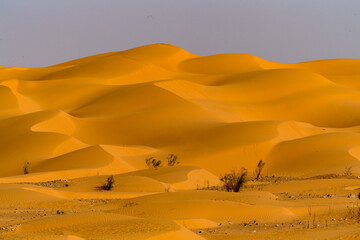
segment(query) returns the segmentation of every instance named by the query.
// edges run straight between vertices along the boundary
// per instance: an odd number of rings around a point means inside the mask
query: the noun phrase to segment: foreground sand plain
[[[248,54],[228,54],[200,57],[172,45],[154,44],[124,51],[101,54],[43,68],[0,67],[0,194],[0,239],[281,239],[359,239],[360,223],[359,198],[347,196],[360,193],[360,83],[360,60],[354,59],[325,60],[293,64],[272,63]],[[266,162],[262,182],[250,181],[240,193],[219,192],[219,176],[235,168],[246,167],[251,174],[260,158]],[[164,160],[169,152],[179,156],[180,166],[148,169],[144,160],[151,155]],[[110,174],[115,176],[115,189],[110,192],[96,190]],[[24,175],[22,167],[26,161],[30,161],[29,174]],[[343,176],[344,171],[351,166],[352,176]]]

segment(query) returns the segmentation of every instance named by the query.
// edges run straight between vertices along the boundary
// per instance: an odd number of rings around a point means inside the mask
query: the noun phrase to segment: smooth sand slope
[[[0,239],[88,239],[241,239],[256,239],[249,233],[262,230],[251,229],[245,234],[228,226],[228,220],[240,223],[255,220],[260,223],[284,223],[306,218],[309,205],[318,210],[318,216],[325,216],[330,205],[334,208],[332,216],[343,216],[341,211],[356,203],[345,196],[360,189],[360,179],[318,179],[323,177],[341,175],[349,166],[354,177],[360,174],[360,59],[321,60],[294,64],[273,63],[248,54],[223,54],[203,57],[195,55],[175,46],[166,44],[154,44],[124,51],[100,54],[42,68],[0,67],[0,207],[0,222],[4,227],[0,232]],[[273,176],[271,181],[279,177],[281,184],[272,182],[261,188],[255,187],[240,194],[217,191],[195,190],[220,185],[219,176],[233,169],[247,168],[251,174],[260,159],[266,162],[264,175]],[[180,166],[148,170],[144,160],[151,156],[165,160],[168,153],[175,153],[181,162]],[[283,200],[283,191],[290,196],[338,194],[340,199],[330,201],[313,199]],[[110,193],[94,189],[101,185],[108,175],[115,175],[116,187]],[[321,239],[331,236],[331,231],[304,229],[302,234]],[[197,234],[199,228],[215,229],[226,224],[226,233]],[[259,238],[285,239],[283,235],[265,231]],[[336,226],[351,238],[354,226]],[[30,161],[29,174],[23,175],[23,164]],[[64,209],[66,215],[56,214],[58,209]]]

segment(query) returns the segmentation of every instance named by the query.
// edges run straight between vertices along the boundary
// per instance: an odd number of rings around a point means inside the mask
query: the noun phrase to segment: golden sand
[[[100,54],[42,68],[0,67],[0,194],[0,239],[53,239],[58,240],[109,239],[299,239],[359,239],[360,199],[347,196],[360,191],[360,106],[360,59],[323,60],[292,64],[275,63],[247,54],[223,54],[204,57],[195,55],[173,45],[153,44],[125,51]],[[247,168],[251,176],[260,158],[266,162],[262,182],[249,182],[240,193],[230,193],[218,190],[219,176],[233,169]],[[151,156],[165,160],[168,153],[175,153],[181,162],[179,166],[148,169],[144,160]],[[115,188],[111,191],[101,191],[97,189],[109,175],[115,175]],[[29,174],[23,174],[23,164],[30,161]],[[351,167],[351,176],[343,176],[346,169]]]

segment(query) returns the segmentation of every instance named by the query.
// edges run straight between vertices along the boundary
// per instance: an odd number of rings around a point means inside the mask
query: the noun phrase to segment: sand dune
[[[306,217],[308,205],[312,204],[320,216],[324,216],[330,201],[322,200],[280,201],[283,192],[321,194],[338,193],[343,197],[334,203],[334,212],[347,208],[351,202],[345,200],[346,195],[359,189],[359,179],[349,179],[336,183],[330,179],[318,180],[303,179],[328,174],[342,174],[350,166],[353,176],[360,175],[360,82],[360,59],[339,59],[314,61],[292,64],[270,62],[249,54],[222,54],[203,57],[195,55],[175,46],[166,44],[154,44],[123,51],[100,54],[42,68],[0,67],[0,190],[0,205],[12,209],[0,212],[0,224],[17,224],[16,233],[0,231],[0,238],[15,239],[238,239],[237,231],[228,226],[226,231],[232,232],[233,238],[222,235],[198,235],[198,229],[215,229],[231,220],[238,223],[256,220],[261,223],[289,222]],[[246,191],[242,194],[196,190],[220,184],[218,176],[235,168],[246,167],[251,174],[260,159],[266,162],[264,175],[297,178],[296,182],[284,182],[278,185],[268,185],[261,191]],[[144,160],[151,156],[165,160],[168,153],[175,153],[181,162],[180,166],[148,169]],[[99,191],[95,187],[101,185],[110,174],[115,176],[116,186],[111,193]],[[24,218],[20,220],[12,210],[14,206],[23,209]],[[23,175],[23,164],[30,161],[29,174]],[[62,207],[68,213],[57,217],[56,210]],[[343,231],[351,237],[354,232],[345,226]],[[249,235],[240,235],[246,239],[254,239]],[[41,211],[48,212],[46,219]],[[262,237],[277,237],[270,234]]]

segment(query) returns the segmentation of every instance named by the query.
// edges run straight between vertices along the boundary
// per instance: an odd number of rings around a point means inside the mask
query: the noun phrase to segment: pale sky
[[[43,67],[78,58],[105,52],[118,51],[153,43],[166,43],[173,44],[193,53],[203,56],[222,53],[249,53],[271,61],[286,62],[298,62],[312,60],[335,58],[360,58],[360,0],[355,0],[0,0],[0,66]]]

